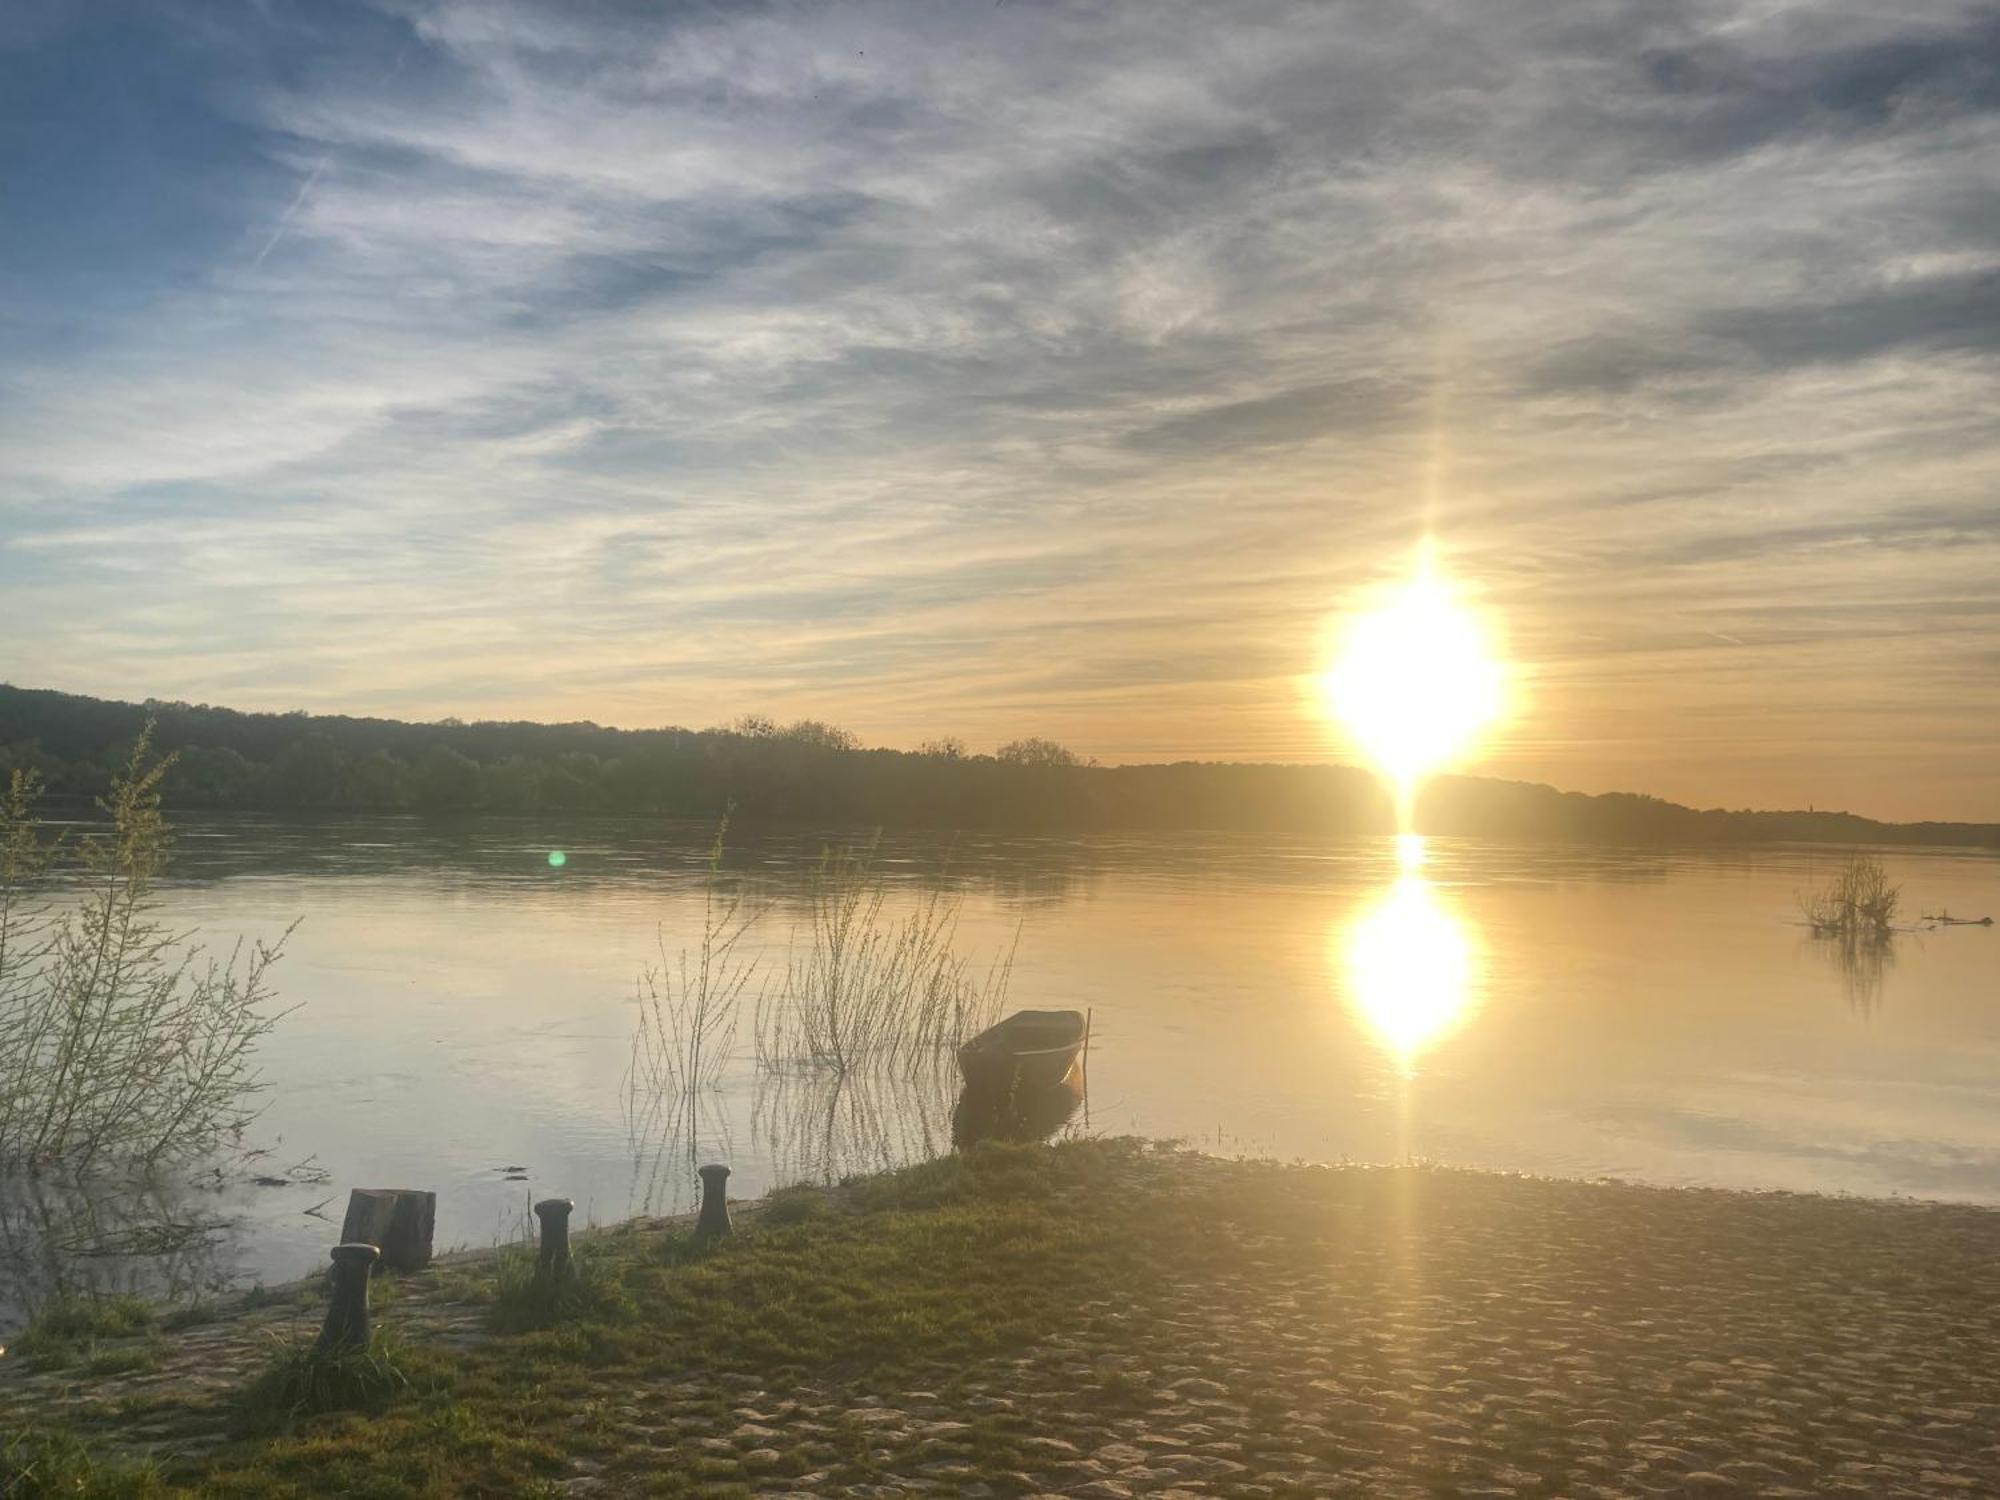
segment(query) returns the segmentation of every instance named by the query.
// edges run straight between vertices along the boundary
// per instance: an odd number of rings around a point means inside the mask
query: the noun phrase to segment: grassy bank
[[[585,1295],[561,1322],[538,1328],[515,1261],[437,1271],[401,1289],[385,1312],[387,1380],[348,1394],[366,1409],[314,1415],[275,1395],[274,1346],[231,1379],[191,1386],[181,1347],[225,1348],[239,1318],[93,1340],[67,1369],[0,1363],[0,1432],[34,1417],[63,1440],[14,1448],[17,1493],[420,1494],[1370,1494],[1453,1495],[1994,1493],[2000,1478],[2000,1213],[1929,1205],[1638,1189],[1419,1169],[1312,1169],[1223,1162],[1121,1142],[984,1150],[822,1194],[794,1189],[717,1250],[697,1252],[679,1231],[644,1225],[587,1239]],[[115,1361],[121,1337],[150,1340],[150,1369],[92,1375],[88,1361]],[[19,1477],[46,1450],[46,1481]],[[308,1336],[316,1308],[287,1313]],[[151,1471],[118,1469],[144,1448]]]

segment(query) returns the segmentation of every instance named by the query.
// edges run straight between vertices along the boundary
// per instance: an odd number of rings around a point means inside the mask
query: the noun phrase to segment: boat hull
[[[969,1088],[1015,1091],[1041,1091],[1059,1089],[1079,1066],[1085,1040],[1085,1017],[1077,1011],[1019,1011],[964,1044],[956,1054],[962,1077]]]

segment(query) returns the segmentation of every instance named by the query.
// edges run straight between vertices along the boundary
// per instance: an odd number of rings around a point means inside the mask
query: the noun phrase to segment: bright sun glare
[[[1463,1023],[1473,1005],[1478,961],[1470,929],[1454,915],[1419,872],[1422,852],[1399,851],[1403,872],[1386,893],[1365,908],[1351,925],[1337,932],[1349,1006],[1407,1075],[1419,1055]]]
[[[1419,556],[1413,576],[1378,607],[1350,620],[1334,663],[1321,680],[1323,705],[1375,767],[1394,783],[1405,805],[1418,781],[1464,754],[1481,731],[1502,715],[1507,675],[1479,618],[1457,601],[1447,580],[1437,571],[1426,548]]]

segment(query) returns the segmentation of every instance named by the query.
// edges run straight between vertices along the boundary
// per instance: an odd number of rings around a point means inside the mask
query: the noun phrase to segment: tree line
[[[175,702],[128,703],[0,684],[0,781],[15,767],[37,771],[53,800],[82,803],[105,793],[139,733],[153,722],[155,748],[174,757],[161,790],[169,808],[430,814],[615,814],[777,823],[1041,831],[1196,829],[1343,834],[1393,832],[1394,810],[1375,777],[1349,767],[1197,762],[1101,767],[1044,738],[1019,739],[982,754],[946,738],[910,751],[866,747],[848,731],[810,719],[786,725],[753,716],[721,729],[615,729],[591,723],[408,721],[327,715],[253,713]],[[1840,813],[1695,810],[1648,796],[1567,794],[1543,785],[1440,776],[1419,802],[1419,825],[1429,833],[1641,843],[1749,842],[1775,839],[2000,846],[2000,826],[1941,823],[1893,825]]]

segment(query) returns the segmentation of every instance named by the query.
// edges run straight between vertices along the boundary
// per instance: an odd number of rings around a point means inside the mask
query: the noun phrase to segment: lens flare
[[[558,849],[548,851],[547,862],[550,868],[563,868],[567,862],[567,856],[565,851]]]
[[[1376,769],[1394,784],[1405,818],[1417,782],[1461,757],[1506,708],[1507,674],[1479,617],[1461,604],[1425,549],[1420,553],[1413,577],[1379,606],[1350,620],[1332,666],[1320,680],[1323,707]]]

